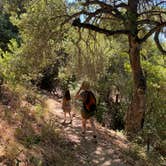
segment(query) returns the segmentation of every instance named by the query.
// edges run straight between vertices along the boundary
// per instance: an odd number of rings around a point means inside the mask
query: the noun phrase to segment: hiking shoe
[[[93,135],[93,141],[96,145],[97,143],[97,136],[95,135]]]
[[[82,130],[81,134],[84,138],[85,136],[85,132],[83,131]]]
[[[61,122],[62,125],[66,124],[66,123],[65,119],[63,122]]]
[[[68,123],[71,124],[72,124],[72,120]]]
[[[96,139],[98,137],[95,135],[93,135],[93,138]]]

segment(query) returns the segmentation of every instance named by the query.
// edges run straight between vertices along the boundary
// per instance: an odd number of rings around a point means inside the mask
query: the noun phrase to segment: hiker
[[[66,90],[63,97],[62,103],[62,107],[64,114],[64,122],[63,123],[67,122],[66,121],[66,113],[68,113],[70,117],[70,122],[68,123],[72,123],[71,108],[71,100],[70,91],[68,90]]]
[[[96,99],[94,95],[90,90],[90,86],[89,82],[85,81],[84,81],[81,86],[77,93],[76,92],[75,98],[81,100],[83,104],[82,108],[81,109],[82,125],[82,132],[83,136],[85,135],[86,131],[86,126],[87,120],[91,120],[90,121],[93,131],[93,137],[96,138],[96,130],[94,122],[94,118],[93,116],[95,115],[96,109]]]

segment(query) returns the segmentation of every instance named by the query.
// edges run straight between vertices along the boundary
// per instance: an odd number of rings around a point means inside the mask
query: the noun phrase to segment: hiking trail
[[[72,150],[76,150],[77,152],[78,157],[83,166],[141,166],[139,161],[136,161],[127,155],[125,152],[129,150],[129,146],[130,146],[129,142],[124,135],[118,132],[113,131],[101,126],[99,123],[95,122],[97,134],[97,143],[94,143],[92,130],[89,122],[87,125],[87,130],[86,137],[84,138],[81,133],[81,118],[79,112],[74,107],[72,113],[73,115],[74,113],[72,124],[68,124],[69,118],[66,122],[66,124],[63,124],[64,117],[63,112],[61,108],[61,103],[56,101],[56,100],[49,98],[46,102],[49,112],[49,116],[53,119],[58,123],[58,127],[63,131],[66,138],[71,141],[72,144],[74,149],[70,149]],[[77,162],[76,165],[74,166],[77,166]]]

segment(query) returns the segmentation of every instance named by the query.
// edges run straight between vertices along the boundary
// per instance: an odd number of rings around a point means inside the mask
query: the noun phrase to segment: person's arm
[[[63,98],[61,102],[63,107],[65,104],[65,99]]]
[[[80,88],[77,92],[75,96],[75,99],[82,99],[82,95],[81,97],[80,93],[82,89],[81,86]]]

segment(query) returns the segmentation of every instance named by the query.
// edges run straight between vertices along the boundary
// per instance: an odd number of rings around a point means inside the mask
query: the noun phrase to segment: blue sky
[[[70,3],[71,3],[75,1],[76,0],[65,0]]]

